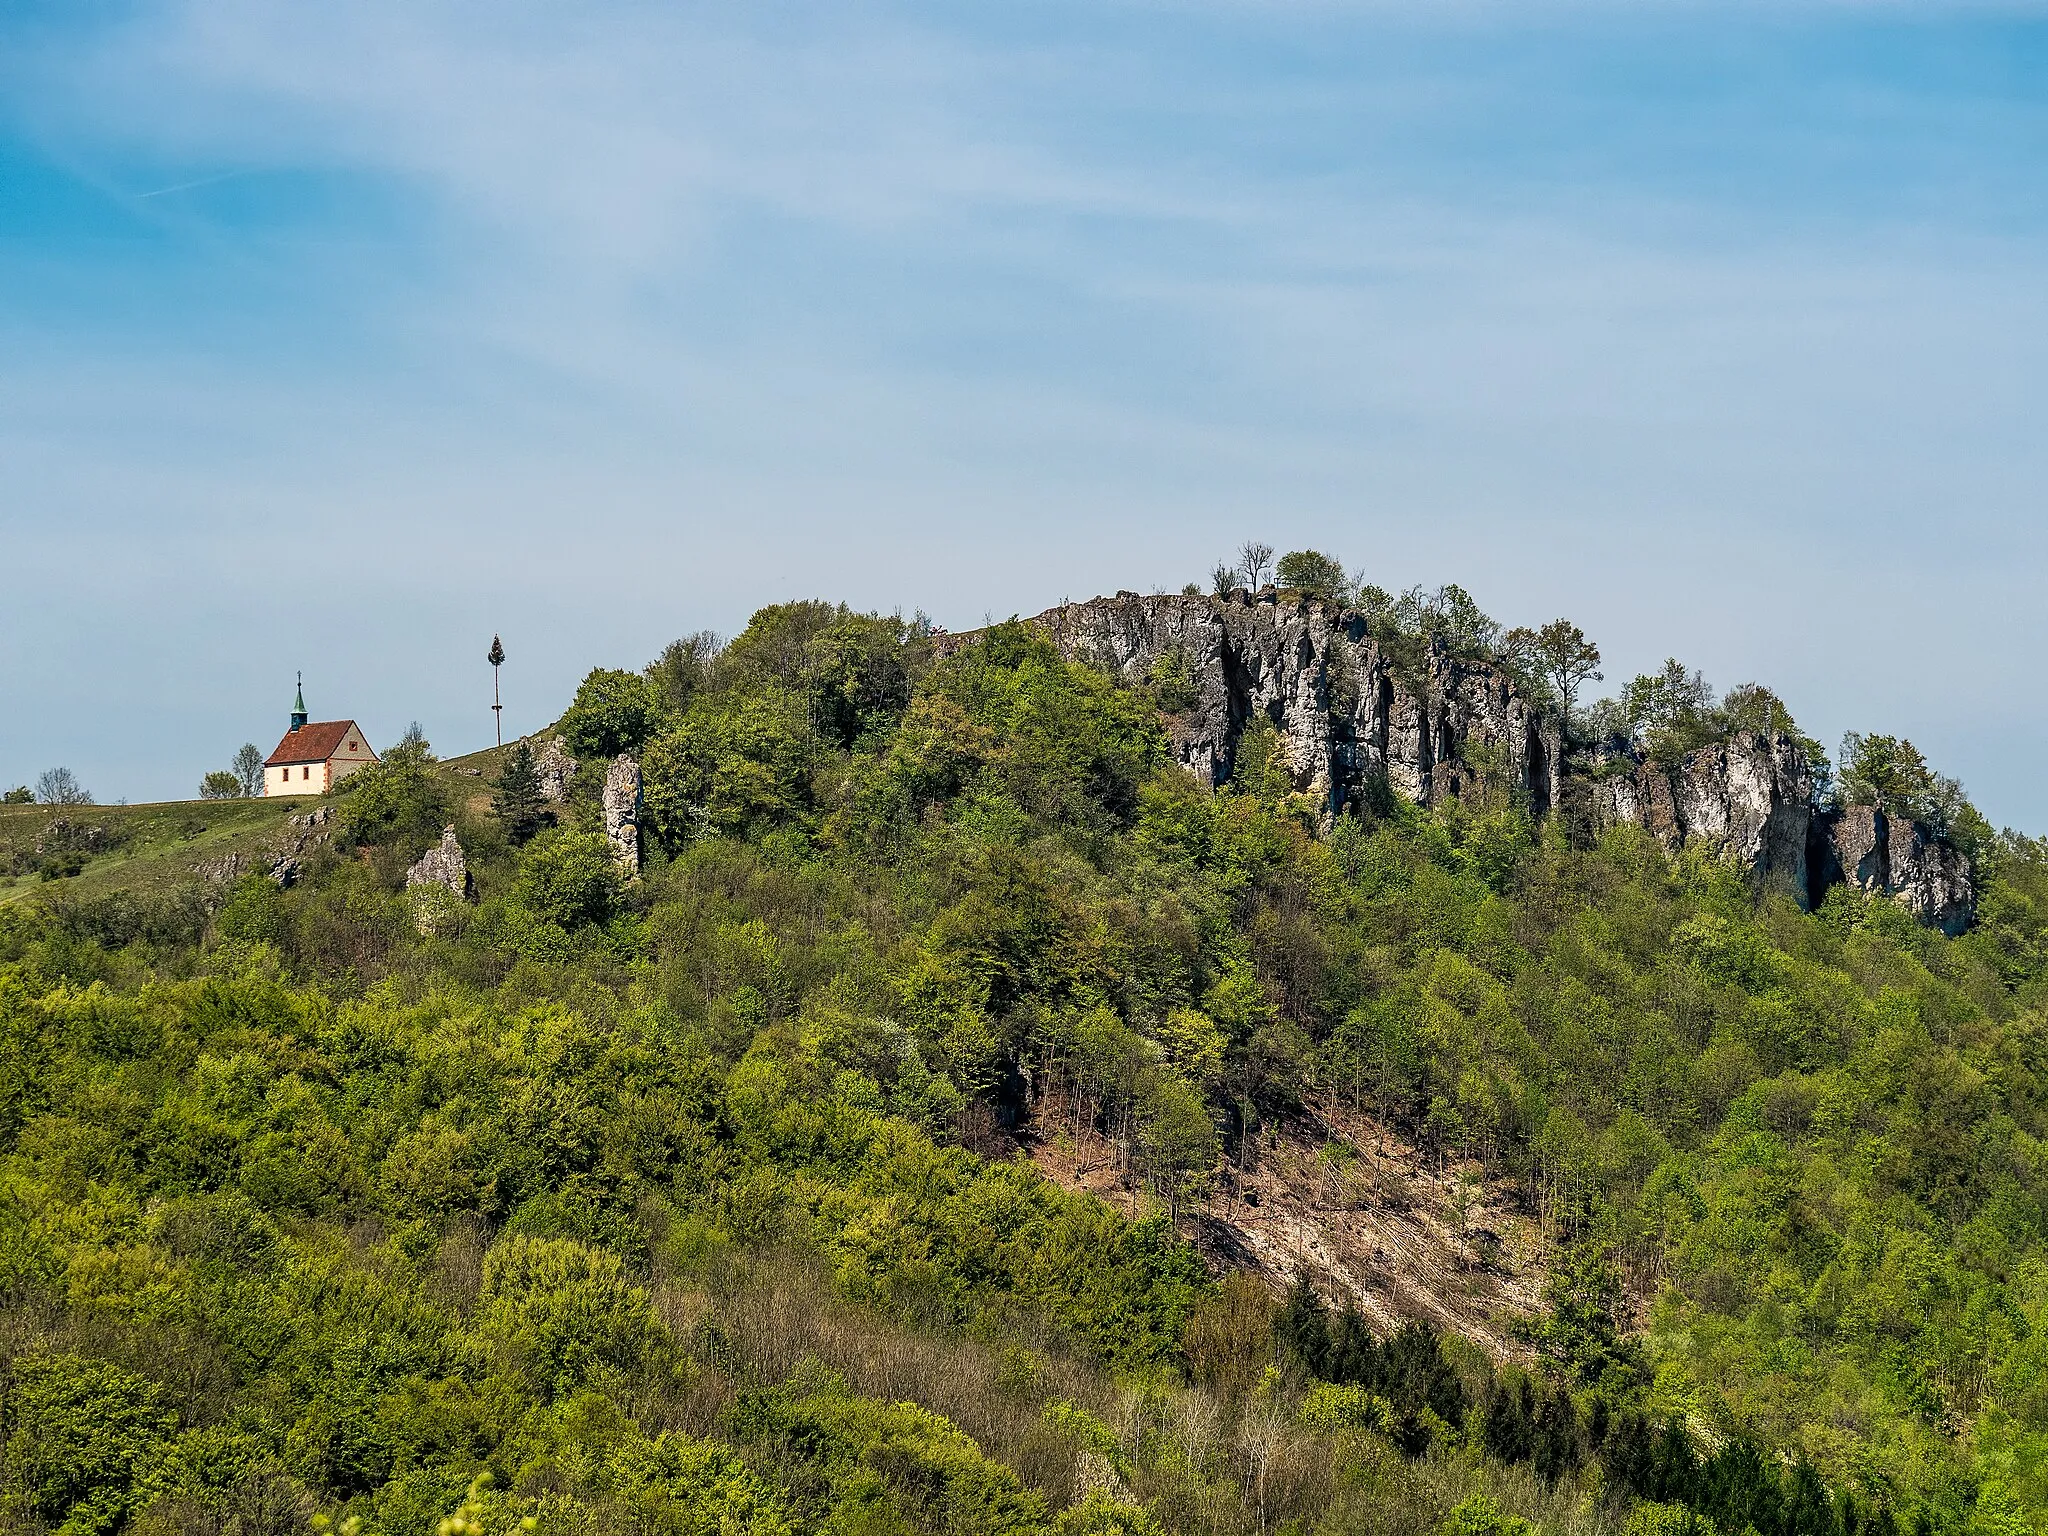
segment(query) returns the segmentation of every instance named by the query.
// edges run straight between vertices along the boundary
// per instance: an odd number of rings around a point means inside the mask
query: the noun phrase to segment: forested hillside
[[[1822,789],[1939,800],[1978,860],[1976,925],[1949,939],[1891,900],[1840,887],[1810,914],[1716,858],[1531,810],[1473,761],[1459,796],[1426,811],[1389,791],[1333,820],[1295,790],[1274,731],[1256,722],[1216,792],[1168,760],[1183,679],[1118,683],[1017,622],[959,639],[818,602],[766,608],[734,641],[680,640],[644,671],[593,671],[558,726],[579,767],[551,800],[526,743],[490,757],[485,779],[452,772],[415,736],[348,781],[293,880],[72,893],[65,877],[0,912],[0,1531],[609,1533],[1518,1533],[1543,1530],[1784,1536],[2048,1531],[2048,847],[1988,829],[1906,744],[1868,735]],[[1545,1306],[1505,1358],[1419,1324],[1375,1335],[1344,1298],[1212,1268],[1188,1239],[1204,1203],[1329,1109],[1369,1113],[1439,1158],[1507,1179],[1547,1242]],[[1056,1188],[1017,1149],[1049,1102],[1117,1150],[1118,1202]],[[1638,682],[1581,731],[1707,729],[1724,706],[1681,670]],[[624,753],[644,774],[640,873],[618,866],[599,805],[608,764]],[[474,901],[425,899],[404,877],[452,823],[475,880]],[[1443,642],[1415,606],[1380,615],[1416,648]]]

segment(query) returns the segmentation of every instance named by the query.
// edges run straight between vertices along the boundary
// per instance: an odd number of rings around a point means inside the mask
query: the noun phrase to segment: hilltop
[[[2038,1147],[2048,1135],[2048,850],[1990,828],[1908,744],[1872,732],[1831,761],[1761,684],[1717,693],[1677,664],[1593,703],[1578,696],[1598,653],[1571,625],[1504,631],[1455,589],[1401,597],[1300,575],[1284,586],[1098,599],[960,637],[818,601],[765,608],[730,644],[690,636],[641,669],[594,669],[549,731],[451,764],[409,740],[320,800],[100,809],[68,818],[105,829],[76,872],[12,881],[0,917],[0,1266],[7,1517],[24,1529],[297,1530],[315,1513],[390,1533],[429,1527],[464,1501],[479,1529],[1024,1532],[1629,1532],[2022,1532],[2048,1510],[2048,1207]],[[0,811],[0,839],[31,848],[58,810]]]

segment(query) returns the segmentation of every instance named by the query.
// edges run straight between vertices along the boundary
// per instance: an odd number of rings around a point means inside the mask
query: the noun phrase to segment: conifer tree
[[[515,747],[498,779],[494,781],[493,812],[514,844],[523,844],[546,825],[548,817],[541,781],[530,745],[522,740]]]

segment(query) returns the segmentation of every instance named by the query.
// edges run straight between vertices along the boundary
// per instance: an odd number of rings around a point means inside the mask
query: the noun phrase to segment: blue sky
[[[301,667],[315,715],[355,715],[380,743],[417,718],[445,753],[490,739],[488,639],[503,633],[508,726],[545,722],[591,664],[639,665],[679,632],[737,629],[760,603],[814,593],[963,626],[1101,591],[1180,586],[1246,537],[1329,550],[1389,587],[1457,580],[1508,623],[1572,616],[1606,649],[1610,684],[1675,654],[1719,684],[1766,680],[1824,742],[1851,728],[1908,733],[1999,822],[2048,832],[2048,613],[2037,596],[2048,551],[2048,7],[1670,3],[749,5],[209,1],[187,5],[15,1],[0,25],[0,781],[67,764],[104,800],[182,796],[245,739],[272,744]]]

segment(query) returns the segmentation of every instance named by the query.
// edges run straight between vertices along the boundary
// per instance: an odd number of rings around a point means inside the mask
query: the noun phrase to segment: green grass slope
[[[195,867],[237,853],[252,854],[270,845],[291,814],[303,812],[311,801],[257,798],[189,801],[129,806],[0,806],[0,904],[60,889],[76,895],[101,896],[117,890],[161,894],[190,882]],[[52,825],[60,821],[79,831],[51,836]],[[63,857],[67,852],[82,855],[74,865]]]

